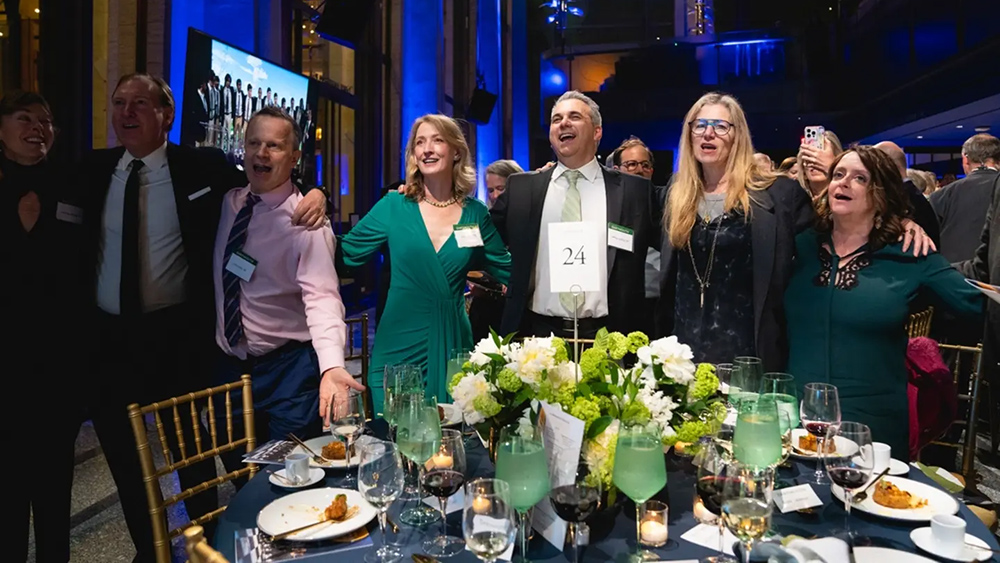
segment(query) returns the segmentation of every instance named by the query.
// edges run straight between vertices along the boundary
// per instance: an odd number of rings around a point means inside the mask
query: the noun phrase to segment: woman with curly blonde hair
[[[347,266],[360,266],[372,258],[387,243],[391,260],[391,282],[383,315],[377,328],[369,379],[374,410],[381,413],[384,396],[383,366],[402,364],[417,365],[423,370],[428,391],[442,401],[447,401],[446,367],[450,350],[472,348],[472,331],[465,309],[464,293],[467,271],[484,269],[504,283],[508,282],[510,257],[490,218],[486,205],[473,197],[476,178],[468,145],[457,123],[445,115],[424,115],[413,124],[406,149],[406,183],[403,193],[389,193],[379,201],[365,217],[340,240],[340,249]]]

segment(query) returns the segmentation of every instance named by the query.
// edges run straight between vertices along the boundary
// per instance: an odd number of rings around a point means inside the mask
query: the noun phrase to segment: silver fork
[[[317,454],[310,448],[301,440],[293,434],[289,432],[288,437],[295,442],[311,455],[314,462],[321,465],[329,465],[329,460]]]

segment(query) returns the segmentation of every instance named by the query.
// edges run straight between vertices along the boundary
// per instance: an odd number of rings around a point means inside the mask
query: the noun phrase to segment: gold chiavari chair
[[[188,563],[229,563],[229,561],[217,551],[209,545],[204,536],[204,531],[202,527],[195,525],[184,530],[185,546],[189,559]]]
[[[949,442],[944,440],[930,442],[933,444],[951,447],[961,450],[963,454],[962,467],[962,474],[967,482],[973,482],[974,476],[974,463],[976,448],[976,433],[978,418],[979,397],[983,382],[982,355],[982,343],[974,347],[948,344],[939,344],[939,348],[946,357],[945,351],[952,352],[954,356],[951,367],[954,382],[958,385],[963,371],[970,371],[968,389],[958,389],[958,399],[960,403],[967,403],[967,414],[965,418],[953,421],[953,426],[965,426],[964,438],[963,442]]]
[[[907,333],[909,338],[928,337],[930,333],[932,319],[933,317],[934,308],[930,305],[926,310],[916,313],[910,315],[906,328]]]
[[[345,361],[360,360],[361,367],[359,376],[362,384],[367,388],[368,382],[370,346],[369,331],[369,315],[365,313],[359,317],[346,319],[347,331],[347,343]],[[373,417],[370,395],[367,391],[364,395],[364,401],[367,419]],[[361,347],[355,347],[355,330],[360,332]]]
[[[137,404],[129,404],[128,411],[136,443],[146,490],[153,530],[154,548],[157,563],[171,563],[170,543],[187,528],[201,525],[215,519],[225,510],[224,506],[174,529],[168,529],[166,508],[207,490],[245,476],[253,476],[258,468],[253,464],[202,483],[165,499],[158,482],[161,477],[197,463],[214,463],[214,459],[224,453],[243,448],[249,453],[255,448],[254,415],[250,375],[243,375],[239,381],[191,393],[141,407]],[[156,467],[144,420],[147,415],[153,416],[164,461],[163,467]],[[241,439],[234,436],[232,391],[241,391],[244,435]],[[175,437],[180,459],[172,459],[163,422],[163,416],[170,416],[176,429]],[[224,396],[225,412],[225,442],[220,441],[217,425],[215,398]],[[201,422],[201,412],[197,403],[203,399],[207,405],[207,416],[211,444],[203,444],[198,427]],[[194,444],[186,444],[182,428],[187,418],[194,429]],[[205,561],[223,561],[209,559]]]

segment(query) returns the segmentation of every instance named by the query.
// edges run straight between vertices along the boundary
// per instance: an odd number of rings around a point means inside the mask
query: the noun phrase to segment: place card
[[[450,514],[464,509],[464,490],[460,490],[447,499],[446,508],[446,513]],[[423,499],[423,502],[436,510],[440,510],[440,503],[438,497],[430,496]]]
[[[794,486],[775,490],[772,492],[774,505],[783,513],[821,506],[823,503],[809,484]]]
[[[551,488],[574,483],[578,461],[580,457],[585,431],[585,422],[561,410],[558,404],[552,406],[542,400],[538,420],[548,458]],[[541,536],[558,549],[564,549],[567,527],[567,523],[558,517],[551,503],[544,499],[534,506],[532,514],[532,526]]]
[[[681,539],[717,552],[720,546],[720,540],[719,527],[714,525],[699,524],[680,536]],[[723,528],[723,536],[721,544],[723,548],[724,553],[731,556],[735,556],[732,546],[738,539],[727,529]]]

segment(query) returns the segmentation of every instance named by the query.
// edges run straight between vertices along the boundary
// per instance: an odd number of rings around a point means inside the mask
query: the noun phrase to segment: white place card
[[[681,535],[681,539],[712,550],[718,552],[720,545],[720,536],[718,526],[714,526],[703,524],[699,524]],[[724,528],[722,542],[723,552],[728,555],[735,556],[732,547],[737,538],[728,530]]]
[[[822,502],[809,484],[801,485],[774,490],[772,494],[774,505],[783,513],[821,506]]]
[[[550,291],[554,293],[578,291],[584,292],[601,290],[600,259],[601,253],[606,253],[606,246],[600,244],[600,231],[602,227],[599,223],[589,222],[562,222],[549,224],[549,253]]]
[[[448,498],[446,505],[446,513],[451,514],[464,509],[464,490],[460,490]],[[423,502],[436,510],[440,510],[440,503],[438,498],[433,496],[423,498]]]

